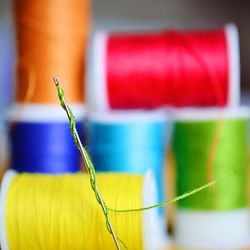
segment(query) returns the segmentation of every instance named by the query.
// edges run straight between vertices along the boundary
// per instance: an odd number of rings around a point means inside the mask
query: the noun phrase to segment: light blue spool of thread
[[[161,111],[115,111],[108,113],[100,113],[90,114],[87,119],[88,121],[87,145],[95,167],[97,171],[123,172],[138,173],[145,173],[147,170],[151,169],[156,178],[158,194],[158,202],[165,200],[164,175],[164,169],[167,141],[167,117],[165,112]],[[161,217],[164,213],[164,209],[159,209]]]
[[[52,174],[60,174],[70,172],[76,172],[80,171],[81,165],[81,159],[80,154],[75,145],[72,137],[68,120],[60,106],[48,105],[19,105],[15,104],[12,108],[9,115],[9,130],[10,152],[10,167],[20,172],[28,172]],[[82,105],[72,105],[74,114],[75,114],[76,126],[81,137],[83,136],[83,110]]]

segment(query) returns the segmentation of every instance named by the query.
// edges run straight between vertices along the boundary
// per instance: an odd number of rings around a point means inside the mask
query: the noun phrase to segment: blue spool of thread
[[[11,111],[10,120],[10,130],[9,134],[10,144],[10,163],[12,168],[20,172],[45,173],[55,174],[80,171],[81,166],[81,158],[77,148],[74,143],[70,130],[69,122],[62,109],[58,106],[51,106],[31,105],[21,106],[16,105]],[[83,119],[83,114],[78,106],[73,112],[76,114],[76,126],[80,136],[83,137],[83,127],[82,123]],[[18,113],[18,109],[20,109],[19,115]]]
[[[91,114],[88,118],[88,148],[95,167],[97,171],[123,172],[136,173],[145,173],[146,171],[151,169],[156,178],[158,197],[158,202],[165,200],[163,179],[164,175],[163,170],[166,151],[167,139],[166,114],[160,111],[122,111],[117,112],[98,114]],[[164,209],[160,209],[161,213],[163,213]]]

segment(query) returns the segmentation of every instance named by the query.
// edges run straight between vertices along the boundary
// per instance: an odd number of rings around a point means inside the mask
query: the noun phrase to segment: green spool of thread
[[[192,196],[178,202],[179,208],[194,210],[206,210],[227,211],[236,209],[246,207],[247,203],[247,192],[246,188],[247,182],[247,159],[248,155],[247,130],[247,116],[237,115],[231,118],[228,112],[221,110],[218,114],[201,118],[189,119],[181,119],[176,121],[174,129],[174,133],[173,146],[176,160],[177,174],[177,196],[195,188],[209,181],[208,177],[209,167],[214,180],[219,180],[214,188],[204,190]],[[214,156],[210,166],[208,166],[209,154],[212,153],[211,145],[216,139],[218,143],[214,143]],[[215,137],[217,132],[217,138]]]
[[[247,162],[248,152],[247,133],[248,109],[240,107],[233,109],[189,109],[185,111],[179,111],[176,115],[176,122],[174,128],[173,146],[176,160],[177,176],[177,194],[180,194],[212,180],[216,180],[216,185],[179,201],[175,221],[175,239],[176,245],[189,249],[244,249],[250,246],[249,237],[250,227],[249,220],[250,216],[247,206]]]

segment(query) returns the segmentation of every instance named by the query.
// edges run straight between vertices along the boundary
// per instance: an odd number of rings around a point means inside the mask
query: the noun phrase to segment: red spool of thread
[[[100,32],[95,34],[93,41],[91,52],[91,62],[88,80],[88,102],[92,108],[100,110],[103,109],[148,109],[166,106],[178,107],[193,106],[203,107],[214,106],[234,106],[238,104],[239,100],[239,66],[238,35],[236,27],[230,23],[222,29],[208,30],[187,30],[183,31],[177,30],[165,30],[156,32],[140,33],[108,33]]]

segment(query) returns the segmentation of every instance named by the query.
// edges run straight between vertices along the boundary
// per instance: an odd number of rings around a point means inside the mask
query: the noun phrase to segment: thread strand
[[[212,181],[208,183],[193,190],[189,192],[187,192],[174,198],[167,200],[161,203],[159,203],[154,205],[141,208],[125,209],[126,210],[120,209],[116,209],[108,208],[109,211],[121,213],[132,212],[137,212],[149,210],[155,208],[160,207],[176,202],[180,200],[188,197],[195,194],[195,193],[199,192],[216,184],[216,181]]]

